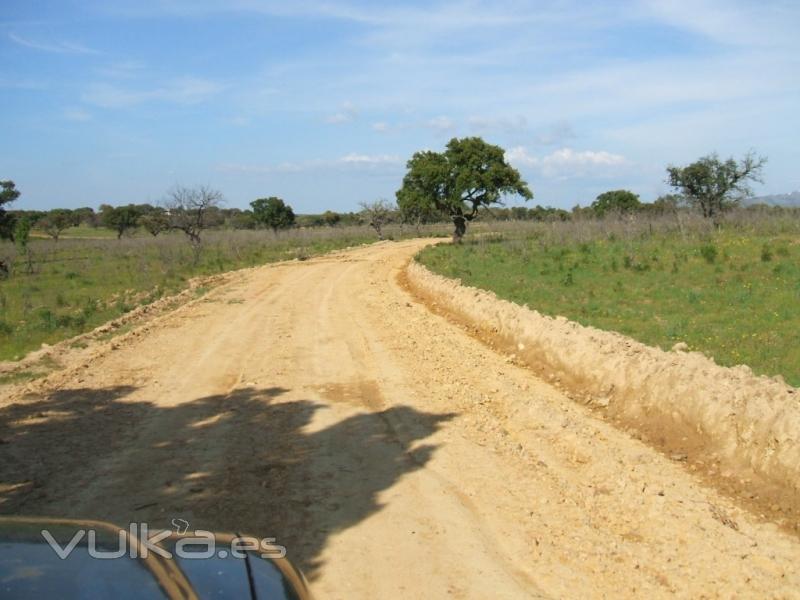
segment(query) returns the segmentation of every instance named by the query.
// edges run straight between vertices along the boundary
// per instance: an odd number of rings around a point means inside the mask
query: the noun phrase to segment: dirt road
[[[389,598],[662,597],[799,597],[800,542],[705,486],[685,467],[620,431],[415,301],[395,280],[403,265],[425,241],[380,244],[307,261],[244,271],[197,302],[174,311],[116,347],[37,394],[0,399],[0,513],[89,517],[169,528],[172,517],[186,518],[193,528],[232,530],[277,538],[308,578],[319,598]]]

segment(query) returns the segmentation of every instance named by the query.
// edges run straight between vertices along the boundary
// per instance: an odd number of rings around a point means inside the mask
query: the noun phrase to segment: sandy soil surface
[[[671,352],[648,346],[620,334],[588,327],[558,316],[552,318],[529,308],[500,299],[492,292],[462,285],[459,281],[434,274],[416,261],[411,261],[401,277],[407,288],[430,307],[498,351],[505,351],[516,364],[523,364],[579,402],[591,406],[599,414],[678,460],[764,517],[769,518],[791,532],[800,533],[800,390],[786,384],[781,377],[756,376],[748,366],[725,367],[718,365],[711,358],[678,345]]]
[[[457,598],[600,597],[800,597],[800,540],[733,502],[679,463],[612,425],[505,355],[498,353],[415,301],[398,282],[397,275],[425,240],[372,245],[299,263],[268,266],[235,274],[208,294],[94,351],[88,359],[26,387],[5,391],[0,402],[0,513],[100,518],[117,522],[144,521],[168,529],[173,518],[185,518],[193,528],[241,531],[278,540],[307,577],[319,598],[453,597]]]

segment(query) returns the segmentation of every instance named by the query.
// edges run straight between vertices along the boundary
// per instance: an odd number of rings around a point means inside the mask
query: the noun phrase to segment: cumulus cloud
[[[561,148],[541,157],[533,155],[523,146],[518,146],[506,151],[506,159],[513,164],[522,167],[534,168],[546,177],[565,179],[590,175],[597,175],[610,169],[616,169],[629,165],[629,161],[623,156],[605,151],[577,151],[567,147]]]

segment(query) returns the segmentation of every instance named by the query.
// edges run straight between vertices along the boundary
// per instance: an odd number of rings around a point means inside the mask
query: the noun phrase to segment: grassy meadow
[[[714,358],[721,365],[748,364],[757,374],[780,375],[797,387],[800,383],[800,219],[797,215],[767,216],[733,214],[718,230],[698,218],[681,223],[671,219],[543,224],[498,234],[476,235],[461,246],[441,245],[426,249],[417,259],[437,273],[462,280],[465,284],[495,291],[498,296],[550,315],[562,315],[579,323],[625,334],[640,341],[667,349],[679,341]]]
[[[0,244],[0,259],[12,266],[10,277],[0,282],[0,360],[16,360],[45,343],[50,344],[87,331],[136,307],[185,288],[190,278],[283,260],[302,259],[344,247],[377,241],[375,233],[367,227],[327,227],[274,233],[267,230],[204,231],[202,249],[197,262],[191,247],[181,233],[163,234],[155,238],[143,232],[117,240],[114,232],[101,228],[84,228],[66,230],[60,240],[34,239],[30,243],[31,257],[30,269],[26,257],[18,255],[15,246],[8,242]],[[402,232],[389,227],[385,233],[399,237]]]

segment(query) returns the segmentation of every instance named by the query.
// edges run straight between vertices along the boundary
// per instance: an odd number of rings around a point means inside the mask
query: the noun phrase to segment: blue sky
[[[41,209],[159,201],[173,184],[207,184],[222,190],[229,206],[244,207],[254,198],[278,194],[301,212],[356,209],[359,201],[394,197],[410,154],[421,149],[441,149],[452,136],[478,135],[503,147],[535,191],[534,203],[565,207],[588,203],[605,190],[625,187],[650,200],[667,190],[663,173],[667,163],[684,164],[712,151],[739,156],[752,148],[770,158],[758,194],[800,190],[798,139],[800,131],[800,3],[695,0],[691,2],[638,0],[629,2],[541,1],[390,3],[346,1],[296,2],[261,0],[4,1],[0,19],[0,179],[12,178],[23,193],[15,207]]]

